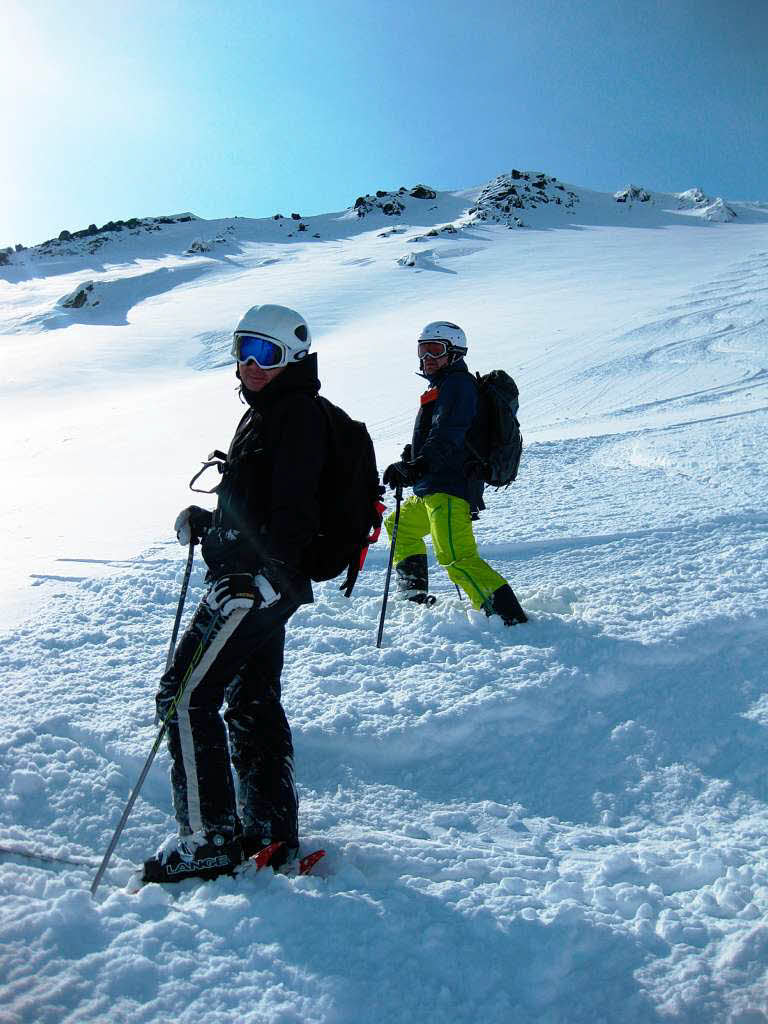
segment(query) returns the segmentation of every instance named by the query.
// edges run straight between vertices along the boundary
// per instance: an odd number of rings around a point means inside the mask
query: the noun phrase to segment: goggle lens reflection
[[[237,336],[238,362],[245,363],[251,360],[264,369],[269,369],[282,365],[284,358],[284,351],[282,347],[272,340],[257,336],[241,334]]]
[[[439,357],[447,353],[447,344],[442,341],[423,341],[418,343],[418,353],[420,360],[427,356]]]

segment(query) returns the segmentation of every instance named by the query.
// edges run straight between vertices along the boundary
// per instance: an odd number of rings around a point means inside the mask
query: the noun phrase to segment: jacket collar
[[[438,371],[434,376],[428,376],[425,374],[421,374],[429,383],[431,387],[439,387],[449,375],[458,372],[469,372],[464,359],[460,359]]]
[[[283,397],[292,393],[317,394],[321,386],[318,376],[317,357],[316,353],[311,353],[302,362],[290,365],[268,385],[259,392],[250,391],[241,383],[241,393],[247,404],[256,411],[261,413],[272,406]]]

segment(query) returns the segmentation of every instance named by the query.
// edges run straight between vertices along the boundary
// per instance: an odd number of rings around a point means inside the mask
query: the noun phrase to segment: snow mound
[[[695,187],[674,195],[679,201],[679,209],[711,222],[727,223],[739,217],[736,211],[720,197],[713,198],[705,194],[702,189]]]
[[[396,261],[399,266],[409,268],[436,269],[435,264],[438,257],[436,253],[432,250],[424,250],[422,251],[411,251],[402,256]]]
[[[734,209],[721,198],[719,196],[709,205],[697,211],[698,215],[708,221],[725,223],[736,219],[738,215]]]
[[[199,260],[186,264],[154,267],[143,273],[114,273],[80,283],[70,292],[56,301],[53,307],[34,313],[20,321],[15,331],[65,328],[77,322],[92,324],[123,326],[128,324],[128,313],[137,306],[149,299],[204,276],[210,269],[211,261]],[[201,254],[189,252],[189,256]]]

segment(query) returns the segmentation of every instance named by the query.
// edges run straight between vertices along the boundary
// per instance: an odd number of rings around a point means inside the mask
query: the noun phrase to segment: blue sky
[[[92,222],[189,210],[205,217],[301,212],[306,215],[346,208],[360,193],[424,182],[443,189],[476,185],[512,167],[547,171],[570,183],[612,191],[631,182],[661,191],[696,186],[731,199],[768,199],[768,2],[764,0],[600,0],[385,3],[347,0],[209,3],[198,0],[77,0],[4,0],[0,59],[5,87],[0,120],[6,155],[0,163],[0,245],[36,242]]]

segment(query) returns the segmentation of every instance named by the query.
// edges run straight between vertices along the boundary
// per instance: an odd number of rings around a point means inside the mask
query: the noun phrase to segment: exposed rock
[[[377,211],[389,216],[397,216],[405,210],[405,206],[397,194],[385,192],[373,196],[369,195],[357,197],[354,207],[357,212],[358,217],[363,217],[372,212]]]
[[[191,244],[185,252],[184,255],[191,255],[207,253],[211,251],[211,247],[209,243],[200,238],[196,238]]]
[[[372,212],[380,212],[387,216],[399,216],[406,208],[403,197],[407,195],[412,198],[423,199],[435,199],[437,194],[434,190],[422,185],[416,185],[409,191],[403,186],[396,192],[390,192],[378,189],[374,195],[359,196],[353,205],[359,217],[363,217]]]
[[[524,172],[514,169],[507,174],[500,175],[483,188],[478,197],[475,205],[468,211],[466,224],[475,221],[506,224],[508,226],[522,226],[522,221],[513,211],[536,208],[551,202],[572,208],[579,200],[575,192],[567,191],[556,179],[541,172]],[[555,190],[566,193],[566,200],[556,194]],[[532,182],[532,184],[520,184],[524,182]]]
[[[291,219],[295,221],[297,221],[301,220],[301,215],[298,213],[295,213],[295,212],[291,214]]]
[[[98,298],[94,301],[90,301],[94,288],[94,283],[88,280],[66,296],[59,300],[59,305],[64,308],[72,308],[77,309],[81,308],[87,304],[94,305],[98,305]]]
[[[58,241],[71,241],[72,237],[71,233],[67,230],[62,230],[58,237]]]
[[[652,201],[652,196],[648,191],[638,186],[632,185],[613,194],[617,203],[625,203],[640,202],[644,203]]]
[[[2,250],[0,253],[0,266],[5,266],[10,264],[10,258],[9,254],[7,250]]]

